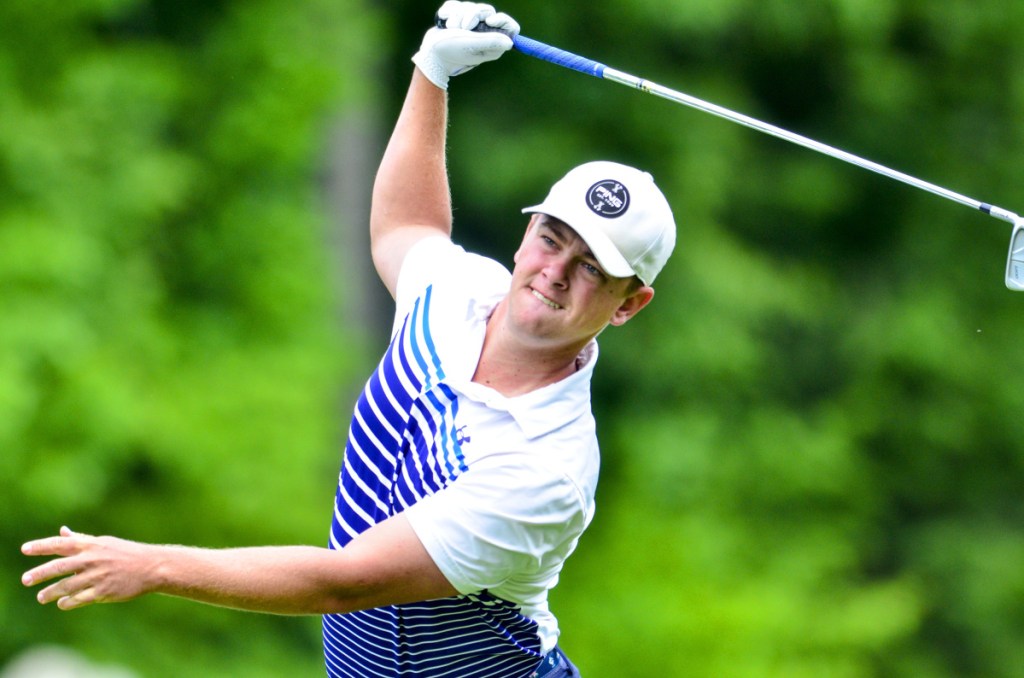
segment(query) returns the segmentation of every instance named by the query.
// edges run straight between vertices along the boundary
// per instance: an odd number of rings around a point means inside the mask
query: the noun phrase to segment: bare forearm
[[[367,600],[374,592],[372,587],[351,575],[343,553],[320,548],[303,546],[262,547],[216,550],[174,546],[154,546],[154,556],[160,564],[155,570],[153,592],[190,599],[198,602],[245,610],[278,614],[320,614],[351,611],[368,605]]]
[[[96,537],[61,528],[59,535],[25,543],[21,551],[28,556],[59,556],[24,573],[22,584],[31,586],[57,580],[36,594],[40,603],[56,602],[64,610],[99,603],[124,602],[147,594],[160,593],[214,605],[278,614],[316,614],[342,612],[451,596],[457,593],[434,563],[404,516],[397,516],[367,530],[341,550],[301,546],[256,547],[216,550],[189,547],[146,544],[107,536]]]
[[[60,607],[67,609],[100,602],[122,602],[149,594],[165,594],[209,604],[252,611],[282,614],[312,614],[349,611],[358,608],[374,590],[354,574],[349,557],[343,552],[304,546],[258,547],[217,550],[170,545],[147,544],[110,537],[94,537],[66,532],[60,538],[27,544],[23,550],[28,555],[70,554],[27,572],[22,583],[31,585],[59,577],[67,577],[39,592],[38,599],[43,603],[57,601]]]
[[[450,236],[452,228],[451,204],[445,154],[447,115],[447,92],[435,86],[416,69],[401,113],[380,165],[374,186],[370,219],[370,231],[373,262],[381,279],[392,294],[396,293],[398,275],[407,252],[419,239],[434,235]]]
[[[375,237],[386,234],[392,228],[413,225],[429,226],[451,233],[451,206],[445,156],[447,117],[447,93],[432,84],[416,69],[400,115],[378,170],[373,190],[371,214],[371,235]]]

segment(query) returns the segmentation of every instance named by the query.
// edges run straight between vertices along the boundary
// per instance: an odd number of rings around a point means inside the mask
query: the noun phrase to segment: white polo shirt
[[[403,511],[436,564],[461,597],[324,618],[324,641],[329,674],[343,676],[528,676],[558,639],[558,624],[548,607],[547,592],[556,585],[563,564],[592,518],[600,457],[590,405],[590,380],[597,357],[596,341],[584,349],[578,371],[560,382],[512,399],[472,381],[482,348],[487,319],[509,289],[511,273],[492,260],[466,252],[441,236],[419,242],[406,257],[398,282],[396,316],[391,346],[356,406],[339,485],[331,538],[331,548],[342,548],[353,536],[395,513]]]

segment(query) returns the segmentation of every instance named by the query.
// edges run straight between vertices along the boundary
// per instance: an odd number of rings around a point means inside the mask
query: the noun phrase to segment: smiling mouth
[[[559,310],[563,308],[562,306],[554,302],[543,295],[537,291],[531,288],[531,292],[534,297],[541,301],[546,305],[554,309]]]

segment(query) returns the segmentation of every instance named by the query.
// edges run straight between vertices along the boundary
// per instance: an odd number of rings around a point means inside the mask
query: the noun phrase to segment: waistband
[[[532,675],[532,678],[542,678],[559,668],[568,668],[568,659],[558,646],[557,646],[545,655],[537,669]]]

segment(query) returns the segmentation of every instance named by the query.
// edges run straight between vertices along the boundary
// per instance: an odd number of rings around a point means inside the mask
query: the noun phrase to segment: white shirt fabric
[[[404,513],[442,573],[460,593],[469,594],[483,590],[520,606],[522,613],[538,623],[544,653],[553,648],[558,636],[558,624],[548,607],[547,592],[556,585],[563,564],[592,518],[599,465],[599,452],[590,405],[590,381],[597,358],[597,342],[590,343],[576,373],[561,381],[525,395],[507,398],[490,388],[471,381],[481,352],[488,317],[509,289],[510,273],[494,261],[471,254],[442,237],[423,240],[408,254],[397,285],[397,317],[405,317],[410,302],[429,283],[435,290],[432,320],[446,325],[445,344],[438,342],[438,352],[448,375],[447,382],[461,402],[457,420],[468,470],[441,492],[425,497]],[[473,281],[473,297],[466,299],[466,281]]]
[[[466,252],[443,236],[420,241],[405,257],[397,285],[395,321],[391,344],[356,404],[339,479],[329,543],[331,549],[341,549],[358,534],[397,513],[404,513],[435,563],[460,595],[452,598],[324,617],[324,648],[328,674],[333,677],[527,678],[558,641],[559,627],[548,606],[547,592],[556,585],[563,563],[592,519],[600,456],[590,404],[590,381],[599,351],[593,341],[580,353],[577,372],[554,384],[511,399],[472,381],[482,350],[487,321],[496,305],[509,292],[511,273],[495,261]]]

